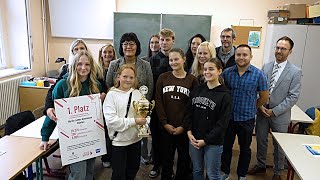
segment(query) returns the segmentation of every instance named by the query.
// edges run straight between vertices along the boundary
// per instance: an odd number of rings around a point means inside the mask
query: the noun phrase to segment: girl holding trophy
[[[156,84],[156,109],[160,122],[162,125],[162,129],[160,133],[162,152],[163,150],[163,159],[161,179],[172,179],[173,171],[173,162],[176,148],[178,152],[178,159],[176,175],[176,179],[188,179],[188,175],[190,160],[188,149],[188,139],[183,122],[186,110],[186,105],[189,99],[190,92],[198,83],[196,77],[188,73],[184,70],[184,66],[186,59],[182,50],[178,48],[173,48],[169,53],[169,64],[173,70],[162,74],[159,77]]]
[[[116,83],[109,91],[103,105],[103,110],[110,139],[112,140],[112,155],[111,159],[113,172],[112,173],[112,180],[133,180],[138,172],[140,164],[141,146],[141,137],[138,136],[139,130],[137,125],[146,125],[146,118],[135,111],[133,105],[133,101],[137,102],[142,98],[142,94],[136,89],[137,83],[137,73],[134,67],[128,64],[121,65],[117,72]]]

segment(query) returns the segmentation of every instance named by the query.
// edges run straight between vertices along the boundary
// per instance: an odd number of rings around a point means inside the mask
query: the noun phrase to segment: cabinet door
[[[320,71],[319,73],[320,59],[320,26],[309,26],[307,36],[303,61],[302,68],[302,90],[298,103],[297,103],[299,107],[303,110],[305,110],[311,107],[320,105],[320,98],[319,83]]]
[[[302,66],[302,62],[306,40],[307,32],[307,27],[309,26],[301,25],[287,25],[270,24],[267,28],[267,32],[266,36],[264,54],[264,63],[266,63],[275,60],[274,49],[276,45],[277,40],[283,36],[288,36],[295,42],[292,54],[289,57],[289,61],[297,66],[301,68]]]

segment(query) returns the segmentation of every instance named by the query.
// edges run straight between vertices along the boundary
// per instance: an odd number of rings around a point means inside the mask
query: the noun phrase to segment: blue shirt
[[[245,73],[240,77],[238,70],[237,65],[233,65],[235,66],[230,67],[221,74],[224,79],[226,85],[229,89],[231,91],[231,95],[233,100],[233,112],[232,121],[246,121],[255,118],[256,112],[256,105],[258,96],[258,91],[264,91],[268,90],[268,84],[267,79],[263,72],[254,66],[250,65]]]

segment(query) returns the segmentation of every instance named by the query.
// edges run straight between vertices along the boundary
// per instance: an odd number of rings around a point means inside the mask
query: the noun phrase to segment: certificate
[[[89,95],[59,99],[54,101],[56,115],[58,119],[57,124],[59,136],[59,140],[62,164],[63,166],[69,164],[92,158],[106,154],[106,148],[105,133],[100,96],[100,94]]]

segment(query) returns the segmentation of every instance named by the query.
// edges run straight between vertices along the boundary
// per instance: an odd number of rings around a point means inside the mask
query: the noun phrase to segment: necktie
[[[276,65],[274,66],[270,80],[270,84],[269,89],[270,95],[273,90],[273,88],[275,84],[276,83],[275,78],[277,74],[278,70],[280,67],[278,64],[274,64]]]

